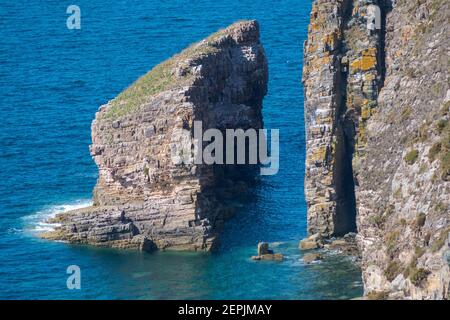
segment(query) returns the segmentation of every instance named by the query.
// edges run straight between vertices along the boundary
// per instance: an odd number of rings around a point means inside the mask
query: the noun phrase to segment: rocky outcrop
[[[448,299],[450,282],[449,255],[450,220],[449,195],[450,137],[449,118],[450,92],[448,84],[448,47],[445,43],[449,37],[446,21],[450,9],[448,2],[440,0],[408,1],[330,0],[316,0],[313,6],[308,38],[304,50],[305,117],[307,125],[306,197],[308,205],[308,232],[326,237],[338,236],[357,230],[357,239],[362,258],[362,269],[366,295],[388,298]],[[374,27],[372,20],[377,17],[374,5],[380,8],[380,28]]]
[[[299,249],[302,250],[310,250],[315,249],[322,248],[324,244],[323,243],[322,235],[318,233],[316,233],[300,241],[299,245]]]
[[[203,131],[213,127],[223,131],[227,128],[262,128],[262,100],[267,91],[268,69],[264,52],[259,39],[259,28],[256,21],[242,21],[216,33],[160,64],[138,80],[113,100],[100,108],[92,125],[92,138],[91,153],[99,169],[99,177],[94,192],[93,207],[57,215],[52,221],[61,224],[53,231],[42,236],[46,238],[107,247],[140,249],[209,250],[214,246],[227,209],[217,200],[219,187],[226,185],[233,186],[233,173],[239,172],[238,166],[206,165],[176,161],[186,155],[176,153],[184,150],[173,148],[182,143],[194,146],[194,121],[201,121]]]
[[[265,242],[261,242],[258,244],[257,251],[257,256],[252,256],[250,259],[260,261],[258,260],[273,261],[282,261],[284,258],[283,254],[279,253],[274,253],[274,251],[270,249],[269,248],[269,243]]]

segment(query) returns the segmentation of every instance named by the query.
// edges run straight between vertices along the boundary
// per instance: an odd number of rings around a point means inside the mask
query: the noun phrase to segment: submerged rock
[[[273,253],[271,254],[265,254],[256,256],[252,256],[252,260],[261,260],[276,261],[280,261],[284,260],[284,255],[280,253]]]
[[[50,221],[62,224],[53,231],[43,234],[43,238],[107,247],[148,250],[161,249],[188,250],[209,250],[213,247],[225,217],[231,211],[218,201],[216,187],[221,177],[230,177],[239,172],[239,166],[212,165],[196,164],[185,160],[186,153],[173,147],[194,144],[194,121],[201,121],[203,131],[213,127],[221,130],[239,128],[262,128],[262,100],[267,91],[268,69],[265,54],[259,39],[259,27],[257,21],[240,21],[195,44],[154,68],[106,105],[100,108],[92,125],[92,138],[91,153],[99,169],[99,177],[94,192],[94,206],[58,215]]]
[[[303,257],[302,259],[304,263],[309,264],[313,263],[314,262],[319,261],[323,259],[322,255],[319,253],[306,253]]]

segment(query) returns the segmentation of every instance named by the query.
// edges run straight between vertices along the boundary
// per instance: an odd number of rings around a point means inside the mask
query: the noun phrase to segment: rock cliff
[[[213,127],[222,130],[226,128],[262,128],[262,100],[267,91],[268,69],[264,52],[259,39],[259,27],[256,21],[240,21],[191,46],[153,69],[134,83],[117,97],[99,109],[92,124],[92,138],[91,153],[99,169],[99,177],[95,189],[92,207],[58,215],[51,221],[59,224],[54,231],[44,234],[44,238],[101,246],[147,250],[159,249],[190,250],[210,250],[216,242],[217,236],[228,208],[218,201],[218,188],[224,185],[233,185],[232,174],[240,170],[236,166],[208,165],[174,162],[174,144],[187,142],[189,146],[194,145],[193,121],[202,121],[203,131]],[[190,133],[186,138],[185,131]]]
[[[449,109],[450,103],[448,49],[449,32],[447,22],[450,11],[449,2],[442,0],[400,1],[378,0],[316,0],[313,4],[308,39],[305,43],[303,79],[305,92],[305,118],[307,125],[307,150],[305,192],[308,208],[308,232],[326,237],[340,236],[357,230],[358,245],[362,256],[362,269],[366,297],[379,298],[448,299],[450,282],[450,181],[450,140]]]

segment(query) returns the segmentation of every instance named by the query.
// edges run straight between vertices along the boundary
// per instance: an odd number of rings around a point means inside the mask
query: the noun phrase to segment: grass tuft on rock
[[[442,147],[441,143],[439,142],[438,142],[434,144],[433,145],[430,149],[428,155],[428,159],[429,157],[430,162],[433,162],[437,157],[441,151]]]
[[[448,179],[446,178],[450,176],[450,151],[446,151],[448,152],[443,153],[440,158],[440,167],[443,179]]]
[[[449,236],[450,230],[450,228],[446,228],[440,232],[439,237],[432,243],[431,247],[431,251],[434,253],[438,252],[444,245],[446,241]]]
[[[384,274],[386,277],[388,281],[393,281],[397,276],[397,275],[401,273],[401,269],[400,264],[396,261],[391,261],[384,272]]]
[[[436,129],[437,130],[439,134],[441,134],[447,126],[449,122],[444,119],[440,119],[438,122],[437,120]]]
[[[418,157],[418,150],[416,150],[414,149],[407,153],[404,159],[407,164],[411,165],[415,163]]]
[[[422,268],[418,268],[420,269],[415,269],[411,272],[410,277],[411,282],[416,286],[421,286],[423,283],[427,278],[430,273],[431,272],[427,270]]]
[[[416,216],[416,220],[415,221],[416,227],[420,228],[424,226],[426,221],[426,217],[425,213],[422,212],[420,213]]]

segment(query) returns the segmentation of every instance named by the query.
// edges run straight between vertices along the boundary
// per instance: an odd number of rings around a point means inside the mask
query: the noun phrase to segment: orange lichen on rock
[[[363,51],[362,53],[362,57],[359,58],[350,63],[350,67],[352,72],[367,71],[376,68],[377,64],[377,60],[376,53],[377,52],[376,48],[370,48],[368,49]]]
[[[367,106],[363,106],[361,110],[361,116],[362,120],[366,120],[370,118],[371,114],[371,109]]]
[[[322,57],[316,57],[312,59],[308,62],[308,68],[313,71],[321,69],[323,65],[327,65],[331,64],[332,60],[332,56],[328,55],[326,55]]]
[[[324,162],[326,158],[327,150],[326,146],[320,146],[316,148],[315,148],[310,155],[309,162],[311,163]]]

